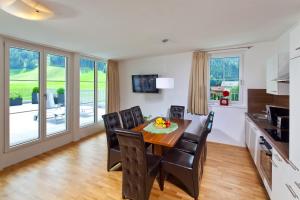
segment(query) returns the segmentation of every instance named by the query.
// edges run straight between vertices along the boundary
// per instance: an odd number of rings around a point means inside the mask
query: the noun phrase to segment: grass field
[[[24,72],[20,72],[12,71],[10,75],[10,97],[20,96],[26,101],[30,101],[31,99],[32,90],[34,87],[38,87],[39,81],[38,82],[39,72],[37,67],[36,69],[29,71]],[[48,66],[47,71],[47,90],[50,90],[56,93],[56,90],[60,88],[65,88],[65,81],[66,73],[64,68],[52,66]],[[93,91],[94,89],[94,75],[93,71],[85,72],[80,74],[80,90]],[[101,71],[98,71],[98,90],[105,90],[106,86],[106,74]]]

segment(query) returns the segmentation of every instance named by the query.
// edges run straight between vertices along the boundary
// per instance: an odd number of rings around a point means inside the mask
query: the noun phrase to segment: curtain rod
[[[209,53],[210,52],[222,51],[231,50],[245,49],[249,49],[253,47],[254,46],[246,46],[244,47],[236,47],[228,48],[218,49],[214,49],[206,51],[207,52]]]

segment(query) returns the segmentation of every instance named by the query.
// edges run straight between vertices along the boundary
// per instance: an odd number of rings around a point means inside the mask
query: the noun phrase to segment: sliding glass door
[[[106,113],[106,86],[107,68],[107,64],[105,61],[97,60],[90,58],[84,58],[86,57],[80,59],[80,126],[86,126],[91,125],[98,122],[102,120],[102,115]]]
[[[107,71],[107,63],[105,62],[98,61],[97,63],[96,61],[97,73],[97,112],[97,117],[98,121],[101,121],[102,119],[102,114],[103,116],[106,112],[106,87],[107,75],[106,77]]]
[[[66,56],[50,54],[47,54],[46,75],[47,79],[46,86],[47,99],[46,100],[46,121],[47,133],[46,131],[47,136],[63,132],[67,130],[67,117],[66,113],[67,109],[67,103],[66,99],[67,95],[67,68],[68,64]]]
[[[80,61],[80,126],[84,126],[95,123],[95,61],[85,58],[81,58]]]
[[[40,130],[39,126],[40,118],[40,109],[39,105],[40,99],[40,94],[38,91],[40,84],[40,52],[33,50],[14,47],[9,47],[8,51],[9,53],[9,64],[8,68],[9,72],[9,79],[8,92],[9,96],[8,100],[9,108],[9,145],[10,147],[36,140],[40,139]]]
[[[5,44],[5,68],[6,86],[5,90],[6,98],[6,123],[5,123],[7,150],[26,144],[41,141],[53,135],[66,133],[68,129],[67,106],[68,108],[68,65],[69,55],[60,52],[46,53],[45,49],[41,49],[30,46],[17,44],[9,42]]]

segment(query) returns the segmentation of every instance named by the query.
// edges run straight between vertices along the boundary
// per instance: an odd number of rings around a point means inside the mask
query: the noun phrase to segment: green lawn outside
[[[30,71],[21,72],[15,73],[17,72],[11,72],[10,77],[10,97],[20,96],[26,101],[30,101],[31,99],[32,90],[34,87],[38,87],[38,68]],[[53,90],[56,94],[56,90],[60,88],[65,88],[65,72],[64,68],[52,66],[48,66],[47,71],[47,90]],[[88,71],[90,72],[85,72],[81,74],[80,79],[81,83],[80,84],[80,89],[82,90],[93,91],[94,87],[93,80],[94,75],[93,71]],[[98,90],[106,90],[106,74],[101,71],[98,71]],[[105,96],[103,99],[99,99],[99,101],[105,101]]]

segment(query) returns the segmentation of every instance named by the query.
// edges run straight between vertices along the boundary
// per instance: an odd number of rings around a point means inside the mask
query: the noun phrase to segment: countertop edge
[[[251,113],[246,113],[246,116],[250,118],[251,120],[264,135],[268,140],[271,144],[285,161],[288,163],[290,163],[289,158],[289,149],[283,150],[285,145],[279,145],[280,142],[277,142],[271,137],[269,135],[266,131],[262,126],[258,124],[257,120],[255,119]],[[271,124],[270,126],[272,126]],[[274,128],[276,128],[275,126]]]

